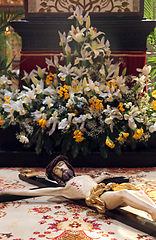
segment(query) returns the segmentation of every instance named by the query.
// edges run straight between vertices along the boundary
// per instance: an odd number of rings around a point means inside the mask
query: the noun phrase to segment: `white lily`
[[[137,71],[142,73],[143,75],[148,76],[150,74],[151,70],[151,66],[148,66],[146,65],[142,68],[144,69],[138,68],[137,67]]]
[[[78,124],[82,123],[86,121],[86,119],[90,119],[93,117],[89,114],[82,114],[78,117],[74,117],[72,121],[72,123],[77,124]]]
[[[24,69],[23,73],[24,71],[24,78],[23,76],[22,81],[23,79],[27,79],[29,82],[31,78],[34,74],[34,70],[33,70],[28,74]]]
[[[87,20],[87,15],[88,17],[89,12],[86,13],[84,17],[83,17],[82,13],[83,15],[83,9],[81,7],[77,6],[75,12],[74,10],[74,14],[69,17],[68,19],[73,19],[74,17],[78,20],[80,25],[83,25],[83,22]]]
[[[143,75],[139,78],[135,78],[134,80],[139,83],[142,89],[143,91],[143,89],[146,85],[146,79],[145,75]]]
[[[109,78],[113,79],[111,78],[116,78],[119,74],[119,65],[117,64],[111,64],[108,68],[108,73],[106,79],[108,80]]]
[[[88,79],[88,81],[87,85],[84,89],[85,92],[87,92],[95,90],[96,92],[97,89],[95,88],[97,88],[94,82],[90,79]]]
[[[16,111],[20,112],[19,113],[19,115],[25,115],[26,112],[23,105],[22,100],[17,101],[15,102],[16,104]]]
[[[75,116],[75,113],[68,113],[68,122],[71,122],[73,117]]]
[[[36,94],[34,85],[33,84],[31,85],[32,89],[29,88],[25,86],[22,87],[26,90],[21,91],[19,95],[19,100],[20,98],[24,100],[22,101],[27,104],[31,102],[32,100],[36,98]]]
[[[58,77],[63,78],[67,78],[65,77],[72,74],[74,69],[76,68],[71,66],[73,65],[70,63],[66,66],[61,66],[60,64],[59,68],[60,74],[59,72]]]
[[[83,27],[80,31],[79,27],[75,28],[74,27],[72,24],[71,29],[69,32],[69,36],[70,36],[77,42],[83,42],[85,38],[84,37],[84,33],[86,29],[84,28]]]
[[[44,84],[43,80],[40,80],[36,87],[36,89],[35,89],[37,94],[41,94],[43,92],[44,88]]]
[[[75,68],[73,73],[72,76],[74,76],[76,80],[77,79],[80,78],[86,75],[87,71],[85,67],[83,66],[84,67],[76,68]]]
[[[47,115],[44,113],[43,112],[45,108],[46,107],[42,107],[39,111],[37,110],[31,114],[33,115],[31,116],[34,116],[34,121],[37,121],[41,119],[47,119]]]
[[[150,134],[151,133],[152,133],[156,131],[156,121],[154,124],[149,127]]]
[[[51,124],[53,124],[51,130],[49,132],[49,136],[52,135],[56,128],[57,124],[59,124],[60,121],[59,121],[57,116],[57,112],[55,112],[51,115],[53,116],[49,118],[46,123],[46,127],[50,127]]]
[[[85,42],[86,47],[85,45],[85,49],[89,47],[94,53],[94,58],[98,58],[97,57],[101,51],[104,55],[104,49],[105,45],[104,42],[104,38],[103,36],[101,40],[97,39],[97,41],[95,41],[95,40],[90,43],[92,44],[86,43]]]
[[[29,143],[29,139],[23,134],[22,134],[20,135],[19,136],[19,142],[27,144],[25,143]]]
[[[141,119],[136,117],[136,116],[140,114],[140,112],[138,108],[139,107],[135,107],[133,105],[128,113],[124,114],[124,119],[127,120],[128,120],[128,124],[131,129],[134,130],[138,127],[137,126],[134,120],[139,121],[137,122],[142,122],[142,121]]]
[[[49,86],[43,90],[43,94],[51,96],[55,95],[56,91],[55,89],[50,86]]]
[[[70,56],[71,54],[71,49],[67,43],[65,47],[65,52],[67,56]]]
[[[104,110],[104,113],[109,116],[107,118],[106,116],[105,123],[111,126],[110,127],[111,132],[113,132],[113,128],[114,124],[113,120],[116,118],[120,120],[124,119],[123,118],[123,115],[120,113],[118,109],[113,107],[112,109],[109,104],[108,106],[107,104],[107,109]]]
[[[53,101],[51,97],[47,96],[47,98],[46,96],[43,102],[43,104],[45,104],[49,106],[47,107],[52,107],[53,105]]]
[[[9,113],[9,112],[13,114],[16,109],[17,111],[17,106],[15,101],[11,100],[9,100],[5,102],[2,104],[2,106],[4,109],[4,111]]]
[[[80,53],[81,53],[81,57],[77,57],[78,60],[81,61],[89,60],[91,56],[92,51],[89,51],[89,52],[85,49],[82,47]]]
[[[70,37],[66,37],[66,33],[64,31],[63,35],[59,30],[58,32],[60,37],[60,41],[59,45],[61,46],[65,45],[72,40]]]
[[[111,53],[110,47],[110,43],[108,39],[105,44],[105,52],[106,52],[109,57]]]
[[[106,74],[104,65],[102,65],[101,69],[99,71],[101,75],[105,78]]]
[[[76,79],[72,80],[71,85],[71,94],[76,93],[82,93],[83,88],[82,84],[82,80],[79,81],[75,78]]]
[[[90,39],[93,40],[100,35],[104,34],[105,36],[105,33],[101,32],[97,32],[97,29],[94,27],[90,27],[92,28],[89,28]]]
[[[58,55],[54,55],[54,61],[53,61],[51,56],[51,59],[45,58],[45,61],[48,66],[49,69],[50,66],[58,68],[59,66],[59,60],[57,56]]]
[[[128,86],[125,85],[125,78],[124,78],[121,76],[117,76],[116,79],[116,83],[120,90],[123,94],[126,94],[128,90]]]
[[[3,85],[7,83],[8,79],[5,75],[4,75],[0,77],[0,85]]]
[[[58,127],[58,129],[61,129],[59,130],[64,129],[69,129],[70,127],[69,123],[67,118],[65,118],[60,121],[62,122],[59,122]]]

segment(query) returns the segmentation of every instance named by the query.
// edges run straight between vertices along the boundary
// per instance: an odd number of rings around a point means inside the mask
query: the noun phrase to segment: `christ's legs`
[[[134,191],[134,194],[139,197],[143,199],[143,200],[148,202],[156,207],[156,205],[153,200],[149,197],[148,196],[143,190],[139,190],[141,191]]]
[[[155,220],[156,222],[156,205],[150,202],[149,203],[149,198],[147,202],[147,198],[148,198],[143,191],[138,191],[129,190],[123,189],[125,190],[122,190],[114,192],[106,192],[101,195],[100,198],[105,201],[107,209],[114,209],[122,205],[123,204],[125,204],[134,208],[144,211],[148,213],[152,216],[154,222]],[[137,195],[136,193],[137,192]]]

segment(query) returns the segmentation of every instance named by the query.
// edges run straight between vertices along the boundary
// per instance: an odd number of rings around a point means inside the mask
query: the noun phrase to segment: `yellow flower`
[[[3,122],[3,120],[0,116],[0,126],[2,126]]]
[[[60,87],[59,92],[59,94],[60,98],[64,96],[64,100],[68,99],[69,97],[69,93],[68,92],[69,86],[67,85],[62,86],[64,87]]]
[[[74,111],[75,115],[78,115],[78,111],[75,109]]]
[[[127,138],[129,135],[129,133],[122,133],[125,138]]]
[[[123,141],[124,140],[123,137],[126,138],[129,136],[129,133],[125,133],[121,132],[117,140],[119,141]]]
[[[156,100],[152,102],[152,107],[155,111],[156,110]]]
[[[119,141],[123,141],[124,140],[122,136],[122,134],[120,134],[117,140]]]
[[[48,84],[52,84],[52,82],[55,76],[55,74],[51,73],[50,74],[46,76],[46,82],[47,86]]]
[[[46,124],[46,119],[41,119],[37,121],[39,126],[41,126],[41,128],[45,128]]]
[[[118,107],[121,112],[124,112],[125,110],[123,107],[123,103],[119,103]]]
[[[142,129],[138,129],[136,130],[134,135],[133,136],[134,139],[138,140],[143,134],[143,129],[141,128]]]
[[[105,144],[109,147],[113,149],[115,146],[114,142],[108,137],[107,138],[105,142]]]
[[[101,100],[97,99],[96,100],[92,100],[91,102],[91,106],[90,106],[93,111],[99,111],[99,110],[104,108],[104,107]]]
[[[112,86],[113,86],[115,90],[117,88],[117,84],[115,80],[113,81],[115,82],[107,81],[106,84],[110,89],[111,90],[112,90]]]
[[[152,95],[155,99],[156,97],[156,91],[155,89],[152,93]]]
[[[10,97],[4,97],[5,102],[6,104],[10,104]]]
[[[78,143],[83,141],[84,139],[85,138],[81,136],[83,135],[81,131],[77,130],[75,130],[74,133],[73,139],[74,138],[77,143],[78,141]]]

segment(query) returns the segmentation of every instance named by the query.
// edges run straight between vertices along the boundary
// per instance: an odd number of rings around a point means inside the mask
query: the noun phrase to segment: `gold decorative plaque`
[[[28,0],[28,13],[64,13],[73,12],[76,6],[78,5],[82,7],[84,11],[97,12],[139,12],[140,10],[140,0]]]

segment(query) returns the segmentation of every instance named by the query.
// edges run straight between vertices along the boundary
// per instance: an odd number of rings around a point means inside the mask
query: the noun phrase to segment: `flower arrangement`
[[[48,71],[39,67],[28,75],[25,71],[25,77],[22,79],[23,83],[22,89],[12,89],[9,87],[10,81],[4,76],[0,77],[1,94],[0,113],[0,124],[2,128],[6,128],[11,125],[19,125],[20,132],[17,134],[17,138],[27,147],[35,145],[35,149],[38,155],[44,148],[49,154],[61,148],[63,155],[70,150],[75,158],[81,150],[85,156],[93,151],[99,151],[103,157],[106,158],[110,149],[119,154],[122,152],[122,145],[131,144],[133,150],[138,142],[146,143],[156,129],[156,100],[152,100],[149,94],[144,90],[146,85],[150,83],[150,66],[146,66],[142,69],[138,69],[138,76],[126,76],[126,67],[119,76],[120,62],[114,63],[110,56],[110,45],[109,40],[105,41],[104,33],[91,26],[90,17],[87,13],[84,17],[81,9],[77,8],[71,18],[76,18],[76,26],[72,26],[68,34],[59,32],[60,40],[60,46],[62,46],[62,55],[61,60],[56,56],[52,59],[46,59],[46,62]],[[151,94],[153,98],[156,98],[156,89]],[[64,62],[61,66],[62,59]]]

